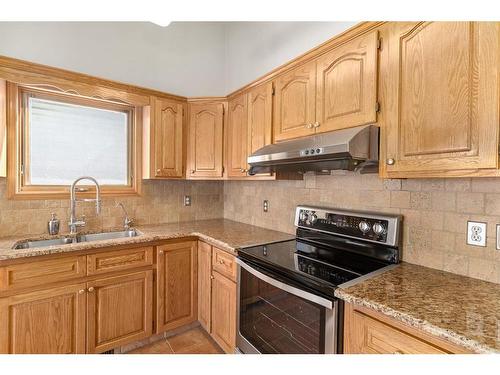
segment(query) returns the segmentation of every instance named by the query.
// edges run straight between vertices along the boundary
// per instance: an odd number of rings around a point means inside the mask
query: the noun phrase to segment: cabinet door
[[[316,103],[316,62],[314,61],[298,68],[293,71],[278,78],[275,83],[274,133],[274,141],[284,140],[314,134],[315,129],[314,126],[316,115],[315,111]]]
[[[211,268],[212,260],[212,246],[200,241],[198,243],[198,319],[201,325],[207,332],[211,333],[211,301],[212,267]]]
[[[386,153],[385,158],[387,173],[409,171],[424,172],[497,167],[498,141],[498,90],[499,28],[498,23],[452,22],[420,22],[416,23],[394,23],[388,30],[386,85],[384,89],[382,111],[387,110],[382,128],[385,140]]]
[[[86,301],[85,284],[75,284],[6,297],[0,299],[0,353],[23,354],[54,354],[85,353],[85,341]]]
[[[242,94],[230,101],[228,105],[228,123],[226,135],[227,135],[227,157],[228,177],[245,177],[247,170],[247,122],[248,118],[247,111],[247,94]]]
[[[153,123],[152,132],[153,130],[154,174],[155,177],[183,177],[183,105],[177,102],[163,99],[154,98],[154,102],[152,108]]]
[[[266,83],[252,89],[248,94],[248,153],[251,154],[257,150],[271,143],[272,139],[272,83]]]
[[[197,248],[195,240],[186,242],[158,246],[157,270],[158,274],[157,281],[157,312],[156,323],[157,333],[176,328],[193,322],[197,320],[197,267],[196,250]]]
[[[112,349],[125,344],[151,336],[152,332],[153,276],[152,271],[144,271],[118,276],[98,279],[87,284],[88,297],[87,312],[87,353],[97,353]]]
[[[189,159],[189,166],[188,177],[196,178],[199,177],[222,177],[223,173],[223,126],[224,106],[221,102],[214,104],[190,104],[189,143],[188,147]]]
[[[216,272],[213,272],[212,289],[212,322],[211,333],[213,338],[226,353],[234,353],[236,342],[236,283],[223,276]]]
[[[317,77],[316,132],[323,132],[356,126],[376,122],[377,80],[377,32],[372,32],[334,49],[317,60]]]

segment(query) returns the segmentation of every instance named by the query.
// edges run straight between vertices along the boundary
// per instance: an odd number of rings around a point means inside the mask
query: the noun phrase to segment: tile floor
[[[126,354],[223,354],[223,352],[220,348],[214,341],[203,329],[196,327],[180,334],[170,337],[131,351]]]

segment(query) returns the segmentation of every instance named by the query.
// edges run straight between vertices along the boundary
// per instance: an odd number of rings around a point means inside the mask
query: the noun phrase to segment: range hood
[[[249,175],[268,172],[295,172],[304,173],[309,171],[326,172],[333,170],[358,170],[362,173],[378,172],[378,142],[379,128],[374,125],[366,125],[329,132],[274,144],[263,147],[248,157]]]

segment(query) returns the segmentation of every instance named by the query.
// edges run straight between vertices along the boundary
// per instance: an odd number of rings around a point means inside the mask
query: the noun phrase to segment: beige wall
[[[100,216],[95,216],[95,206],[89,202],[84,204],[78,202],[77,215],[87,214],[87,225],[86,230],[96,230],[108,228],[119,228],[123,222],[123,212],[115,206],[117,202],[123,202],[128,211],[130,216],[134,218],[137,225],[217,218],[223,217],[223,201],[222,197],[223,187],[221,182],[197,181],[143,181],[143,197],[104,198],[102,212]],[[5,200],[5,178],[0,178],[0,237],[27,234],[33,235],[47,233],[46,226],[52,212],[56,212],[61,221],[61,231],[68,232],[67,223],[69,219],[69,199],[59,200]],[[183,206],[183,195],[191,195],[193,204],[189,207]]]
[[[404,216],[403,259],[409,262],[500,283],[500,251],[495,250],[495,225],[500,222],[500,179],[465,179],[383,180],[374,175],[359,175],[348,172],[338,172],[333,176],[317,176],[308,173],[303,181],[255,182],[242,182],[236,181],[226,182],[224,188],[224,214],[226,218],[292,233],[294,232],[293,219],[294,209],[297,204],[314,204],[322,206],[399,213]],[[487,247],[466,246],[466,226],[467,220],[487,221]],[[269,200],[270,208],[268,214],[262,211],[262,202],[265,198]]]

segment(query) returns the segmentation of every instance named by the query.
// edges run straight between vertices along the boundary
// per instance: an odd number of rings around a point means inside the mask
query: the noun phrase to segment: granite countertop
[[[387,271],[349,287],[337,289],[336,296],[348,302],[371,308],[414,327],[479,353],[500,353],[500,285],[464,276],[406,263],[401,264]]]
[[[20,249],[11,249],[18,241],[54,238],[47,236],[21,236],[0,238],[0,261],[44,255],[56,254],[77,251],[95,249],[117,245],[138,244],[156,241],[193,236],[205,241],[223,250],[234,253],[239,248],[273,242],[283,241],[293,239],[293,235],[224,219],[205,220],[143,226],[137,226],[136,229],[142,234],[136,237],[79,243],[38,248]]]

